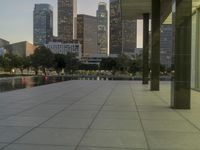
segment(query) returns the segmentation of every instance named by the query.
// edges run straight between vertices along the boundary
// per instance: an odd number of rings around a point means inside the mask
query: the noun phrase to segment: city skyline
[[[57,35],[57,0],[36,0],[32,1],[28,0],[20,0],[20,4],[19,6],[19,1],[7,0],[3,0],[1,1],[0,10],[5,13],[0,13],[0,19],[5,21],[1,21],[0,28],[0,37],[9,41],[12,43],[28,40],[27,41],[33,42],[33,12],[35,4],[40,3],[47,3],[53,6],[54,14],[54,27],[53,32],[56,37]],[[107,3],[108,5],[109,0],[77,0],[77,6],[78,14],[84,14],[94,16],[96,16],[96,11],[98,7],[98,2],[102,1]],[[88,5],[92,5],[89,8]],[[15,26],[12,25],[14,24]]]
[[[15,43],[21,41],[26,41],[33,42],[33,15],[34,5],[38,3],[47,3],[53,6],[54,14],[54,20],[53,33],[56,37],[57,35],[57,0],[36,0],[32,1],[28,0],[20,0],[16,1],[10,0],[1,0],[0,10],[5,13],[0,13],[0,19],[2,20],[0,26],[0,38],[6,39],[7,40],[12,43]],[[101,2],[106,2],[107,4],[107,10],[109,7],[109,0],[77,0],[77,10],[78,14],[84,14],[94,16],[96,16],[96,12],[98,8],[98,3]],[[142,35],[142,21],[138,19],[137,32],[137,47],[140,48],[142,47],[143,36]],[[88,7],[89,4],[92,7]],[[19,1],[21,2],[19,6]],[[15,26],[12,25],[14,24]]]

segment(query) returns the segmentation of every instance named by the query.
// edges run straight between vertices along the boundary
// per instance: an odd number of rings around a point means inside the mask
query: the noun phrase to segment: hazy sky
[[[54,9],[54,35],[57,35],[57,0],[0,0],[0,12],[1,10],[0,17],[0,38],[6,39],[12,43],[26,40],[32,42],[33,38],[33,14],[34,4],[37,3],[48,3],[52,5]],[[98,2],[103,1],[108,3],[110,1],[108,0],[77,0],[78,6],[78,13],[86,14],[91,15],[96,15],[96,11],[98,6]],[[141,41],[141,34],[138,34],[138,40]],[[139,47],[140,47],[140,43],[142,42],[138,42]]]

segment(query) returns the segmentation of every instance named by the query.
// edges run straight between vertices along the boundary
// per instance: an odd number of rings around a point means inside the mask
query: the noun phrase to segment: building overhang
[[[121,1],[122,9],[122,14],[123,18],[128,20],[131,19],[142,19],[144,13],[149,13],[151,16],[152,1],[150,0],[123,0]],[[161,12],[162,20],[165,20],[170,13],[171,12],[172,0],[161,0]]]
[[[139,19],[143,19],[143,14],[145,13],[149,13],[151,17],[151,11],[152,5],[151,7],[152,0],[121,0],[122,10],[122,15],[123,19],[130,20]],[[172,22],[172,2],[174,0],[161,0],[161,19],[162,23],[169,24]],[[200,0],[192,0],[193,10],[193,12],[196,8],[200,7]]]
[[[131,20],[136,19],[142,19],[142,14],[147,13],[151,13],[151,0],[123,0],[121,1],[122,9],[122,15],[123,19]]]

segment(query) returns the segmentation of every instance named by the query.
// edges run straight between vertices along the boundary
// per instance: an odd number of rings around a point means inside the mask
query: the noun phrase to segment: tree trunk
[[[23,75],[23,68],[21,68],[20,71],[21,71],[21,75]]]
[[[38,70],[36,68],[35,73],[36,77],[38,74]]]

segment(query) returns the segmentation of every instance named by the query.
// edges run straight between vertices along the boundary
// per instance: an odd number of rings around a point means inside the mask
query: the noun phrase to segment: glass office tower
[[[33,28],[34,31],[33,32],[34,35],[33,40],[34,45],[42,45],[46,44],[52,40],[53,36],[53,7],[51,5],[47,4],[35,4],[33,22],[34,23]]]

